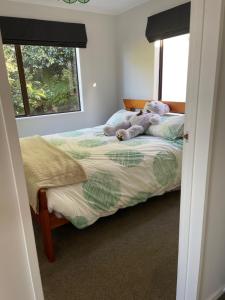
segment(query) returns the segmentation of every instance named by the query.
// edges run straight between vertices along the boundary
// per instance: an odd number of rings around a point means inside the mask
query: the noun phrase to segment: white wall
[[[117,25],[118,63],[117,73],[118,81],[118,95],[121,107],[121,99],[127,98],[138,99],[149,99],[153,98],[154,80],[154,43],[150,44],[145,37],[145,31],[148,17],[154,14],[184,3],[188,1],[176,0],[152,0],[147,3],[130,10],[127,12],[117,17]]]
[[[80,112],[65,114],[26,118],[22,118],[17,120],[19,135],[24,136],[35,134],[47,134],[103,124],[111,114],[117,110],[118,106],[121,106],[121,99],[126,98],[148,99],[153,98],[154,76],[154,44],[149,44],[145,36],[145,31],[148,17],[153,14],[180,4],[187,1],[181,0],[153,0],[145,4],[132,9],[125,13],[118,16],[113,16],[91,13],[80,12],[68,9],[50,7],[12,2],[5,0],[1,0],[0,7],[0,15],[43,19],[56,21],[75,22],[82,22],[86,24],[88,39],[88,44],[86,49],[80,49],[80,57],[84,111]],[[98,83],[96,89],[92,86],[94,82]]]
[[[35,134],[46,134],[71,130],[97,125],[103,124],[112,113],[117,110],[117,106],[118,102],[117,98],[116,77],[116,60],[115,27],[115,16],[108,16],[100,14],[79,12],[69,9],[67,9],[25,4],[21,3],[9,2],[6,0],[1,0],[0,5],[0,15],[41,19],[70,22],[80,22],[86,24],[88,40],[88,44],[86,49],[80,49],[82,84],[84,111],[74,113],[58,115],[45,116],[34,118],[24,118],[17,120],[19,135],[23,136]],[[96,89],[92,86],[94,82],[98,83]]]
[[[224,190],[225,182],[225,140],[224,136],[225,130],[225,124],[224,120],[225,110],[225,84],[224,86],[225,78],[225,29],[223,35],[222,60],[220,64],[221,68],[219,75],[219,83],[216,108],[215,116],[215,125],[213,135],[214,136],[212,144],[213,146],[211,160],[211,168],[209,182],[210,182],[209,189],[208,211],[205,238],[205,242],[203,264],[202,282],[201,291],[201,300],[215,299],[222,291],[225,287],[225,194]],[[224,23],[222,28],[225,28],[225,21]]]

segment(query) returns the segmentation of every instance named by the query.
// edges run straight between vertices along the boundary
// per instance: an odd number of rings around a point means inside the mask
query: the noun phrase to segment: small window
[[[36,46],[4,45],[4,51],[12,97],[16,117],[31,116],[79,111],[80,111],[80,106],[79,87],[77,67],[76,49],[72,48],[41,46]]]
[[[159,64],[159,100],[169,101],[174,102],[185,102],[186,98],[187,79],[188,69],[189,47],[189,34],[179,36],[170,38],[162,40],[160,45]]]

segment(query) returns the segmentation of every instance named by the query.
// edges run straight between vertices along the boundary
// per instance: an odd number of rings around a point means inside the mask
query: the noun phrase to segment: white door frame
[[[26,187],[18,135],[17,130],[13,107],[10,94],[10,89],[8,81],[4,57],[1,36],[0,32],[0,114],[1,126],[0,130],[1,142],[7,150],[1,151],[2,159],[11,162],[5,167],[10,170],[13,184],[9,187],[13,190],[12,197],[8,195],[4,195],[4,187],[1,200],[4,204],[4,211],[9,211],[12,212],[12,219],[16,218],[17,215],[18,223],[9,220],[9,232],[14,229],[16,233],[19,229],[12,226],[16,226],[21,228],[22,236],[23,241],[20,241],[23,246],[20,254],[16,253],[19,261],[14,262],[13,273],[17,270],[21,275],[21,280],[25,282],[27,278],[30,284],[30,286],[16,288],[15,291],[7,292],[7,286],[2,286],[1,289],[4,295],[15,294],[20,292],[18,296],[25,300],[44,300],[38,262],[34,236],[31,217],[27,192]],[[9,287],[13,290],[16,286],[16,282],[11,282]],[[3,274],[9,278],[10,278],[10,268]],[[10,257],[3,257],[1,258],[10,262]],[[5,172],[7,175],[3,165],[3,169],[1,165],[1,172]],[[11,246],[16,247],[16,242],[13,241]],[[12,211],[12,205],[15,210]],[[14,251],[18,251],[15,247]]]
[[[218,81],[218,75],[222,37],[222,24],[224,17],[223,10],[224,0],[193,0],[192,4],[189,69],[187,95],[187,120],[185,129],[189,134],[189,141],[185,143],[183,157],[182,189],[181,196],[180,225],[178,267],[177,296],[177,300],[194,300],[201,299],[201,277],[204,249],[204,245],[207,202],[208,182],[210,167],[212,132],[214,124],[215,102],[215,97]]]

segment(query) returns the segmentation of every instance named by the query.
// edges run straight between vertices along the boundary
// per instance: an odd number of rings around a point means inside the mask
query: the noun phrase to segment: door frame
[[[220,53],[222,45],[222,28],[224,17],[224,0],[192,0],[190,47],[189,67],[187,93],[187,112],[185,128],[185,132],[189,133],[189,140],[184,143],[181,198],[180,219],[179,247],[177,285],[177,300],[194,300],[201,299],[201,289],[202,267],[204,260],[205,225],[207,222],[207,213],[208,191],[210,167],[210,162],[212,147],[212,135],[214,126],[216,94],[218,83],[218,73],[220,61]]]
[[[14,213],[19,216],[19,225],[22,231],[23,241],[21,241],[25,255],[19,257],[26,267],[27,269],[21,269],[21,262],[18,262],[18,265],[14,265],[14,269],[20,270],[22,278],[29,278],[30,286],[27,286],[27,289],[23,289],[20,293],[23,294],[24,299],[30,299],[30,290],[32,295],[32,300],[44,300],[37,254],[33,229],[26,184],[24,173],[22,160],[16,123],[14,114],[14,110],[10,94],[10,88],[6,69],[1,36],[1,31],[0,33],[0,68],[1,72],[0,77],[0,114],[3,124],[0,129],[0,133],[7,144],[7,153],[3,153],[5,160],[10,160],[10,167],[13,179],[13,184],[12,188],[16,197],[10,200],[6,198],[0,200],[4,202],[4,207],[9,210],[12,209],[10,203],[13,201],[16,205]],[[16,223],[12,221],[10,231],[14,225]],[[3,258],[10,261],[10,257],[5,257]],[[0,170],[4,173],[4,168]],[[12,290],[14,286],[12,281]]]

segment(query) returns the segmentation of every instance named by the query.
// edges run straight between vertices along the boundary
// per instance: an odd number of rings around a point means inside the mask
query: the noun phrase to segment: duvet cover
[[[84,228],[94,223],[97,219],[113,214],[119,209],[136,205],[145,201],[154,196],[162,194],[180,187],[181,181],[182,145],[182,139],[171,140],[145,135],[137,137],[131,140],[120,142],[114,137],[106,137],[103,133],[103,126],[79,130],[46,136],[43,136],[46,140],[62,150],[80,162],[85,170],[88,178],[87,182],[61,187],[48,189],[47,194],[49,211],[63,216],[69,220],[73,225],[80,229]]]

